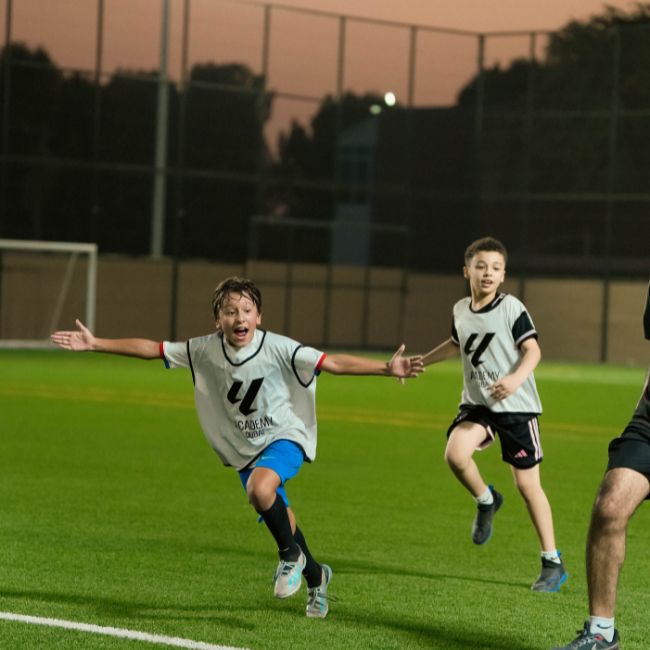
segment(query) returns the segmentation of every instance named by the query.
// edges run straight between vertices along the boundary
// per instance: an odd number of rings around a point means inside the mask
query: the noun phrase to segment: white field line
[[[128,629],[97,625],[59,619],[39,617],[5,612],[0,612],[0,620],[15,621],[30,624],[61,628],[128,639],[136,640],[156,644],[196,650],[247,650],[244,648],[238,648],[230,646],[217,645],[193,640],[134,631]]]

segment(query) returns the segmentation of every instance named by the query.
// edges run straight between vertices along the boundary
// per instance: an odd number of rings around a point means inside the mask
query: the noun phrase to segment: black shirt
[[[643,322],[644,328],[644,334],[646,339],[650,340],[650,284],[648,290],[648,295],[645,309]]]

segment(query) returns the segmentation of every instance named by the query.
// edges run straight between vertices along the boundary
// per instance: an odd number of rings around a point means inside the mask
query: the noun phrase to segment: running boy
[[[285,492],[285,483],[296,475],[305,460],[312,461],[316,454],[315,378],[323,370],[333,374],[394,376],[400,378],[415,377],[422,369],[421,357],[404,358],[402,345],[388,362],[340,354],[329,355],[285,337],[260,329],[262,310],[261,293],[253,281],[232,277],[220,283],[214,291],[212,305],[217,332],[183,342],[160,342],[144,339],[98,339],[77,319],[77,331],[58,331],[50,339],[65,350],[113,353],[146,359],[162,358],[166,367],[182,367],[191,369],[198,417],[207,439],[225,465],[237,469],[248,498],[276,541],[280,560],[274,578],[274,596],[287,599],[299,590],[303,574],[308,584],[307,616],[322,618],[328,614],[327,589],[333,573],[330,567],[315,561],[296,522]]]
[[[494,238],[488,237],[472,242],[465,252],[463,274],[469,281],[471,296],[458,301],[454,306],[451,337],[423,356],[424,366],[461,355],[464,369],[464,383],[459,412],[449,428],[445,458],[456,477],[476,500],[477,510],[472,526],[472,541],[479,546],[491,539],[493,518],[503,503],[503,495],[485,483],[473,458],[474,451],[487,448],[499,434],[503,460],[511,466],[516,485],[526,504],[541,545],[541,573],[532,586],[533,591],[557,592],[568,577],[555,544],[551,507],[541,484],[539,466],[542,459],[538,422],[542,409],[532,372],[542,358],[535,328],[523,304],[513,296],[497,292],[505,277],[507,251],[503,244]]]

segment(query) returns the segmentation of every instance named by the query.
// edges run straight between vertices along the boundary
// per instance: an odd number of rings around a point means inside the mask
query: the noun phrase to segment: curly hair
[[[507,250],[504,244],[495,238],[488,236],[475,240],[469,245],[465,251],[464,256],[465,265],[469,267],[472,258],[480,252],[497,252],[503,255],[505,261],[507,264],[508,256]]]
[[[212,308],[215,319],[218,319],[218,315],[221,308],[222,308],[230,293],[238,294],[247,297],[256,305],[258,312],[262,312],[262,299],[260,290],[253,281],[248,279],[232,276],[221,281],[214,290],[211,303]]]

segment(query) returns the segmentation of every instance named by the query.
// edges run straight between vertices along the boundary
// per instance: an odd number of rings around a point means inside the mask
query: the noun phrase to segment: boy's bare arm
[[[391,376],[401,378],[414,378],[423,371],[421,356],[407,357],[402,356],[405,346],[401,345],[388,362],[344,354],[336,354],[328,355],[321,366],[321,369],[329,373],[343,375],[372,375]]]
[[[152,340],[135,338],[115,339],[106,339],[95,337],[92,333],[78,318],[76,324],[78,329],[74,331],[56,331],[50,337],[51,341],[63,349],[74,351],[90,351],[116,354],[146,359],[153,359],[160,358],[159,343]]]
[[[529,338],[522,343],[520,347],[522,354],[520,361],[515,371],[503,377],[493,384],[489,388],[494,399],[499,400],[504,399],[515,392],[535,369],[541,359],[541,351],[538,343],[535,338]]]
[[[459,346],[454,343],[451,337],[422,356],[422,364],[425,366],[459,356],[460,352]]]

